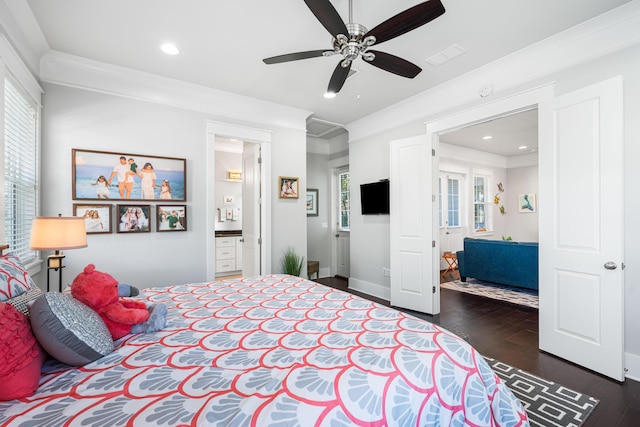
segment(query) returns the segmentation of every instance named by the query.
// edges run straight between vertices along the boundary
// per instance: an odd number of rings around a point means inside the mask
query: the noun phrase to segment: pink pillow
[[[0,385],[0,401],[17,399],[33,395],[38,387],[40,379],[40,370],[45,357],[45,353],[37,342],[32,332],[28,318],[12,305],[0,302]]]

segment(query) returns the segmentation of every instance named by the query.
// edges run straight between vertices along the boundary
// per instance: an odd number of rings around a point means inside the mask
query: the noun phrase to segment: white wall
[[[206,258],[207,239],[214,239],[206,233],[207,218],[206,193],[206,124],[208,120],[222,121],[219,116],[117,96],[59,85],[46,84],[43,100],[41,215],[72,215],[71,180],[71,148],[187,158],[187,192],[188,232],[159,233],[88,235],[88,248],[68,251],[63,279],[65,284],[69,284],[87,263],[95,263],[98,269],[112,274],[117,280],[139,287],[161,286],[206,280],[206,264],[213,261]],[[276,191],[271,195],[272,212],[267,213],[273,223],[271,240],[272,262],[270,270],[280,272],[280,254],[289,244],[306,257],[306,220],[303,197],[297,200],[278,200]],[[306,188],[305,149],[306,131],[272,127],[272,152],[271,179],[274,184],[279,175],[300,177],[302,191]],[[46,280],[46,271],[33,278],[42,287]],[[258,124],[258,128],[267,128],[267,124]]]
[[[302,130],[282,129],[274,132],[272,140],[279,142],[272,144],[272,181],[274,185],[272,211],[272,272],[282,272],[282,260],[285,250],[290,246],[294,248],[298,254],[308,259],[306,255],[307,249],[307,230],[305,197],[307,185],[306,170],[306,131]],[[282,199],[278,197],[277,180],[279,176],[299,177],[299,199]],[[306,261],[300,276],[306,277]]]
[[[538,166],[524,167],[507,169],[507,185],[505,193],[505,201],[508,213],[505,217],[506,221],[505,235],[510,235],[514,241],[519,241],[538,242],[538,209],[534,212],[528,212],[520,213],[518,209],[518,196],[522,194],[538,194]]]

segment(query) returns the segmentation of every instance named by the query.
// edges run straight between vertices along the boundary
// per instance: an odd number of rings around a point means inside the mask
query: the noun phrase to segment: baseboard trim
[[[640,356],[633,354],[629,353],[625,353],[625,366],[626,370],[625,375],[626,378],[631,380],[640,381]]]
[[[390,289],[389,287],[357,279],[351,277],[349,280],[349,289],[355,290],[375,297],[389,301],[390,299]]]

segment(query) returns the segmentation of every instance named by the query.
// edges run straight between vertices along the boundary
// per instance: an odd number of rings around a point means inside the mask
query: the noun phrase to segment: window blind
[[[37,187],[37,141],[38,111],[30,98],[22,93],[10,78],[4,78],[4,168],[5,220],[5,231],[10,250],[14,253],[26,264],[35,260],[37,253],[29,249],[30,232],[33,219],[36,215],[38,206]]]

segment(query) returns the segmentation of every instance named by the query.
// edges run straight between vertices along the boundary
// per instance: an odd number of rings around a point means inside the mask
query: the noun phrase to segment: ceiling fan
[[[411,62],[387,53],[368,49],[373,45],[382,43],[406,33],[427,23],[444,14],[445,9],[440,0],[430,0],[412,7],[386,20],[371,30],[367,30],[364,26],[353,22],[352,17],[352,0],[349,0],[349,23],[345,24],[329,0],[303,0],[319,21],[329,32],[333,37],[333,49],[316,50],[299,52],[275,56],[263,59],[265,64],[274,64],[310,58],[340,54],[343,58],[336,67],[331,77],[327,92],[334,95],[340,91],[348,76],[352,62],[360,56],[372,65],[389,72],[408,78],[413,78],[421,72],[421,68]]]

